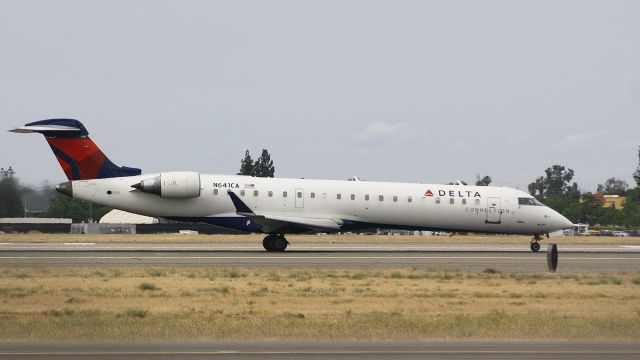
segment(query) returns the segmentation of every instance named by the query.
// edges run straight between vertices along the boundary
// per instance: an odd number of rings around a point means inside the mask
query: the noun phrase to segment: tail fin
[[[69,180],[79,180],[94,179],[140,175],[141,169],[118,166],[111,162],[106,156],[89,137],[89,133],[80,121],[71,119],[51,119],[29,123],[24,126],[9,131],[20,133],[30,133],[35,132],[43,134],[53,151],[64,172]]]

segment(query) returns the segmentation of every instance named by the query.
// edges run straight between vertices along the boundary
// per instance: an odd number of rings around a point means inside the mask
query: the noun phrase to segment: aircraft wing
[[[339,230],[342,224],[342,220],[325,217],[312,216],[308,217],[294,217],[281,214],[257,213],[252,210],[232,191],[227,191],[236,209],[237,214],[248,218],[252,221],[261,226],[262,230],[267,233],[284,232],[289,232],[294,229],[297,230],[320,231],[335,231]]]

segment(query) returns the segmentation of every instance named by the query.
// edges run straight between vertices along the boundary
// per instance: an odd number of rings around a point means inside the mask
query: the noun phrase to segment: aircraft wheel
[[[531,250],[534,252],[538,252],[540,249],[540,244],[537,242],[532,242],[530,245]]]
[[[288,246],[288,242],[283,235],[273,234],[268,234],[263,240],[263,245],[266,250],[272,252],[281,252],[285,251],[286,247]]]
[[[288,242],[285,238],[284,236],[280,235],[276,236],[275,235],[272,245],[272,251],[282,252],[285,251],[286,247],[288,246]]]
[[[274,235],[272,234],[268,234],[263,240],[263,247],[268,251],[274,251],[273,246],[274,239]]]

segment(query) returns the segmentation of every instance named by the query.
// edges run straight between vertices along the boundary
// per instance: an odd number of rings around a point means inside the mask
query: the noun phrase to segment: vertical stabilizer
[[[39,133],[43,134],[66,175],[69,180],[79,180],[94,179],[140,175],[140,169],[114,165],[89,137],[89,133],[80,121],[71,119],[50,119],[29,123],[24,126],[9,131],[20,133]]]

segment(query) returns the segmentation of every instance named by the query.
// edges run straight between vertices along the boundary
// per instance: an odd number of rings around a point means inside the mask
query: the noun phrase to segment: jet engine
[[[201,191],[200,182],[200,177],[199,173],[193,172],[166,172],[152,178],[143,180],[138,183],[130,186],[143,192],[158,195],[164,198],[175,199],[182,199],[198,197]]]

